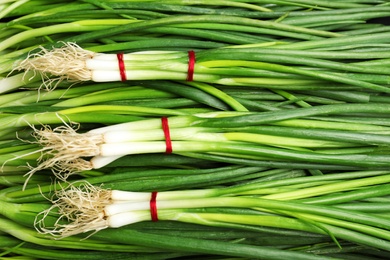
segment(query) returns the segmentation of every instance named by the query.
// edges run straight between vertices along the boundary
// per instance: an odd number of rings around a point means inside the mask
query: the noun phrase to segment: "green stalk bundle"
[[[23,4],[5,15],[6,22],[3,26],[3,39],[0,49],[6,52],[2,56],[2,67],[0,71],[4,76],[3,83],[9,86],[0,91],[4,92],[18,88],[37,78],[30,74],[21,80],[22,76],[17,74],[7,79],[7,73],[14,69],[15,61],[20,61],[31,51],[42,45],[48,49],[61,46],[63,42],[74,42],[94,52],[122,52],[152,50],[200,50],[215,49],[236,46],[263,48],[270,44],[272,48],[289,48],[304,50],[315,48],[360,48],[370,51],[376,47],[388,50],[388,33],[386,27],[368,24],[362,24],[369,20],[388,16],[388,7],[385,2],[333,4],[323,1],[316,1],[305,3],[290,1],[275,2],[261,1],[245,3],[245,1],[223,1],[211,4],[206,1],[147,1],[109,1],[102,4],[95,1],[69,2],[64,6],[60,3],[39,7],[32,1]],[[42,37],[43,43],[36,41]],[[18,46],[17,50],[12,46]]]
[[[57,84],[63,80],[79,81],[110,82],[128,80],[184,80],[190,76],[193,81],[233,86],[249,86],[282,89],[302,88],[306,86],[333,84],[341,84],[340,90],[344,90],[343,86],[383,93],[388,93],[388,76],[390,72],[385,66],[381,67],[377,66],[371,67],[364,66],[365,62],[389,58],[388,53],[379,51],[359,53],[344,51],[339,56],[338,51],[299,51],[267,48],[263,50],[256,48],[214,49],[196,53],[196,60],[189,61],[188,52],[158,51],[124,54],[120,61],[116,54],[102,54],[84,50],[73,43],[66,43],[63,48],[54,49],[51,51],[44,49],[21,62],[17,68],[40,73],[45,80],[43,84],[49,88],[53,81]],[[339,62],[340,59],[359,60],[359,62]],[[58,76],[58,79],[51,79],[51,75]],[[353,41],[350,36],[343,40]],[[190,62],[195,63],[190,70]],[[341,38],[335,38],[336,42]]]
[[[326,250],[320,255],[312,254],[306,246],[315,241],[323,245],[338,245],[340,252],[348,251],[348,245],[359,244],[352,251],[370,255],[369,250],[386,255],[388,240],[386,233],[389,228],[386,215],[389,209],[383,206],[380,212],[376,211],[380,199],[385,200],[389,192],[386,188],[389,182],[388,171],[353,171],[319,176],[304,176],[287,179],[241,181],[232,185],[228,182],[218,188],[160,191],[158,185],[152,190],[158,191],[156,202],[158,222],[150,222],[150,205],[151,187],[143,192],[132,192],[128,190],[136,189],[132,182],[123,182],[131,176],[120,173],[91,178],[71,184],[63,183],[53,188],[51,184],[21,190],[21,186],[6,189],[1,192],[0,208],[4,218],[0,219],[2,231],[34,245],[47,246],[51,245],[53,249],[68,248],[82,255],[81,249],[93,251],[103,257],[106,250],[136,256],[148,252],[144,257],[152,257],[151,252],[161,252],[194,255],[203,253],[242,257],[255,255],[278,259],[288,256],[312,259],[331,259],[332,249]],[[84,218],[96,207],[96,213],[90,218],[101,218],[99,211],[107,201],[106,214],[116,213],[112,215],[113,223],[121,223],[127,227],[109,228],[94,233],[96,221],[86,221],[85,228],[80,226],[85,222],[75,220],[79,216]],[[62,238],[57,241],[31,230],[34,221],[41,232],[56,233]],[[85,234],[67,237],[71,233],[61,233],[75,225],[74,233],[89,232]],[[264,246],[267,242],[254,239],[262,235],[268,238],[268,250]],[[367,206],[354,209],[344,207],[354,203],[358,206],[363,203]],[[108,187],[117,187],[116,182],[122,182],[122,190],[115,190]],[[246,170],[263,172],[258,167]],[[105,200],[106,194],[113,197],[109,200]],[[278,246],[285,244],[286,248],[281,250]],[[278,244],[272,244],[273,239],[279,240]],[[237,241],[233,244],[234,238],[245,238]],[[79,201],[84,201],[83,206],[77,205]],[[71,215],[72,205],[77,206]],[[48,202],[47,198],[53,201],[52,207]],[[127,214],[126,218],[118,217],[122,214]],[[130,220],[142,222],[130,224]],[[337,259],[344,259],[342,254]],[[287,239],[295,239],[294,243]]]
[[[262,112],[214,112],[180,116],[168,118],[169,142],[166,132],[163,128],[161,118],[142,120],[93,129],[83,133],[78,133],[69,125],[60,126],[56,129],[46,128],[36,131],[37,142],[42,144],[40,164],[31,173],[41,169],[50,168],[61,175],[61,173],[71,173],[100,168],[124,156],[136,154],[161,153],[166,152],[168,145],[172,146],[173,153],[191,157],[201,155],[212,160],[217,156],[219,160],[227,162],[231,159],[239,161],[243,164],[251,161],[263,166],[277,165],[282,168],[325,169],[385,169],[388,165],[388,126],[359,123],[345,123],[326,120],[327,116],[354,114],[358,113],[370,115],[374,113],[384,116],[389,113],[388,106],[375,104],[338,104],[324,106],[297,108],[289,111],[281,110]]]

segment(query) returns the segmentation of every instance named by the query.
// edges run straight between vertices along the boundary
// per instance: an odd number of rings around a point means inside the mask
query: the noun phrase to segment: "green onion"
[[[277,57],[275,52],[268,56],[263,53],[256,55],[256,50],[238,48],[233,55],[230,51],[211,50],[199,53],[197,62],[194,66],[194,80],[202,82],[215,83],[225,85],[241,85],[252,86],[293,84],[292,85],[320,84],[320,81],[341,83],[387,93],[389,88],[370,82],[370,77],[366,76],[364,80],[350,76],[346,72],[377,75],[378,68],[363,67],[357,64],[349,64],[332,61],[318,60],[314,58],[302,58],[293,56],[285,57],[279,53]],[[85,50],[73,43],[68,43],[62,48],[54,49],[50,51],[44,49],[39,53],[21,62],[18,69],[33,70],[41,73],[48,81],[42,84],[51,85],[50,75],[58,75],[57,84],[63,80],[107,82],[125,80],[152,80],[160,79],[185,80],[191,72],[189,70],[187,52],[155,52],[142,52],[123,55],[123,69],[118,64],[118,56],[113,54],[100,54]],[[296,79],[284,79],[262,76],[263,71],[286,73],[292,75]],[[365,53],[366,57],[373,58],[387,54]],[[289,67],[283,64],[305,65],[307,69]],[[319,54],[323,57],[337,55],[337,51],[333,54],[326,52]],[[388,75],[390,71],[383,67],[379,75]],[[342,71],[342,73],[327,72],[330,70]],[[359,56],[351,53],[351,57],[359,58]],[[277,62],[278,64],[270,63],[266,61]],[[313,68],[324,70],[314,71]]]
[[[367,213],[346,211],[330,206],[317,206],[313,203],[307,204],[299,201],[300,197],[289,196],[289,193],[305,194],[304,197],[313,197],[322,194],[330,194],[336,191],[353,192],[358,186],[363,187],[376,183],[387,183],[390,179],[385,175],[332,182],[325,184],[318,183],[304,188],[297,186],[287,186],[294,190],[280,196],[284,192],[259,197],[263,191],[258,188],[267,184],[257,183],[234,186],[218,189],[174,191],[159,192],[157,199],[158,216],[159,220],[170,220],[181,221],[206,225],[232,227],[238,228],[242,225],[261,225],[306,231],[323,234],[329,233],[337,238],[342,238],[387,250],[386,241],[374,246],[377,237],[389,240],[386,231],[389,227],[387,219]],[[108,228],[115,228],[136,222],[151,220],[150,192],[131,192],[116,190],[105,190],[98,187],[94,187],[87,183],[82,182],[62,190],[56,191],[56,197],[53,201],[53,206],[42,213],[43,217],[37,224],[42,232],[65,237],[79,233]],[[69,219],[70,224],[57,224],[53,230],[46,228],[44,217],[48,212],[57,211]],[[238,215],[222,211],[196,211],[197,208],[246,208],[253,210]],[[294,182],[303,184],[314,177],[303,177],[297,179],[274,181],[270,181],[269,184]],[[335,180],[338,176],[327,175],[315,178],[314,179]],[[90,216],[92,218],[83,222],[78,220],[77,214],[84,217]],[[84,195],[89,198],[86,204]],[[78,204],[84,201],[83,208]],[[354,178],[345,174],[346,178]],[[358,198],[351,196],[351,200]],[[287,201],[280,201],[284,197]]]
[[[295,109],[290,111],[281,110],[257,113],[251,112],[214,112],[187,116],[169,117],[169,124],[173,153],[184,154],[193,152],[230,157],[282,162],[289,161],[369,168],[381,168],[386,167],[388,159],[386,145],[389,141],[385,134],[389,131],[388,127],[379,125],[351,124],[340,124],[336,122],[316,120],[305,120],[306,116],[341,113],[388,113],[386,106],[379,107],[375,104],[339,104],[333,105]],[[36,131],[37,140],[42,146],[41,151],[47,154],[36,170],[54,167],[60,172],[76,172],[100,168],[126,155],[151,153],[163,153],[167,150],[166,134],[162,129],[162,123],[160,118],[155,118],[108,126],[90,130],[85,133],[78,133],[68,125],[61,126],[55,129],[48,128]],[[291,122],[290,126],[280,127]],[[301,129],[309,127],[313,129]]]

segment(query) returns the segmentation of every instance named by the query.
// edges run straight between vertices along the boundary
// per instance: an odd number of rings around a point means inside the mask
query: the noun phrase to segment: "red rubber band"
[[[161,118],[162,126],[162,127],[164,134],[166,145],[166,154],[168,154],[172,153],[172,142],[171,140],[169,127],[168,122],[168,118],[164,117]]]
[[[117,53],[118,64],[119,66],[119,71],[121,79],[121,81],[126,81],[127,79],[126,73],[125,66],[123,58],[123,53]]]
[[[150,204],[150,208],[151,220],[154,222],[158,221],[158,217],[157,210],[156,202],[157,192],[152,192],[151,195]]]
[[[188,51],[188,64],[187,79],[185,80],[189,81],[193,81],[194,72],[195,60],[196,62],[195,52],[191,50],[192,51]]]

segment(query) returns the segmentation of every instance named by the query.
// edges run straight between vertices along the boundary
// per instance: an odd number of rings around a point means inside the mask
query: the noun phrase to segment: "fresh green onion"
[[[312,58],[300,58],[295,56],[287,57],[274,53],[268,56],[263,53],[256,55],[257,50],[236,48],[234,55],[230,51],[210,50],[198,53],[198,59],[194,67],[194,72],[189,72],[187,52],[157,52],[159,51],[134,53],[123,55],[123,69],[118,64],[118,57],[114,54],[100,54],[85,50],[73,43],[67,43],[64,47],[49,51],[45,49],[20,63],[18,69],[31,70],[39,72],[48,80],[44,85],[51,85],[51,75],[58,76],[59,83],[63,80],[107,82],[125,80],[153,80],[160,79],[185,80],[189,73],[194,73],[194,80],[196,81],[226,85],[262,86],[273,85],[291,85],[321,84],[322,81],[329,82],[341,83],[386,93],[389,92],[388,88],[369,81],[371,77],[365,76],[364,80],[350,76],[345,72],[354,73],[363,73],[367,75],[377,75],[378,68],[363,67],[357,64],[349,64],[332,61],[319,60]],[[292,74],[293,79],[286,79],[274,78],[262,75],[264,71]],[[284,64],[290,64],[308,66],[307,69],[289,67]],[[388,75],[390,71],[383,67],[379,75]],[[379,57],[377,53],[365,53],[370,58]],[[334,70],[342,71],[342,73],[333,73]],[[322,57],[332,54],[325,52]],[[356,56],[352,52],[351,57]],[[337,56],[337,51],[333,55]],[[278,63],[269,63],[269,61]]]
[[[173,220],[208,225],[224,226],[228,227],[238,225],[261,225],[306,231],[323,234],[328,232],[336,237],[362,243],[387,250],[386,242],[374,246],[375,236],[388,240],[385,229],[388,229],[387,219],[367,213],[345,211],[334,207],[318,206],[299,202],[299,197],[292,197],[286,194],[301,193],[305,197],[317,196],[321,194],[331,194],[337,190],[346,192],[361,187],[368,186],[375,183],[387,183],[389,178],[385,175],[379,175],[373,177],[321,184],[304,188],[296,186],[295,190],[286,193],[285,199],[290,201],[281,201],[283,191],[275,194],[258,197],[263,191],[258,188],[266,184],[258,183],[228,187],[220,189],[175,191],[159,192],[157,196],[158,219],[163,220]],[[69,224],[57,224],[53,230],[44,227],[44,218],[37,222],[42,232],[65,237],[79,233],[108,228],[116,228],[136,222],[150,220],[151,216],[150,193],[146,192],[137,193],[113,190],[105,190],[98,187],[94,187],[87,183],[81,183],[56,192],[56,199],[53,199],[53,206],[49,208],[48,212],[57,211],[70,220]],[[207,208],[210,207],[247,208],[253,211],[243,215],[232,214],[224,211],[197,212],[196,208]],[[304,177],[287,181],[280,180],[273,183],[291,182],[302,183],[307,179],[314,179],[311,177]],[[90,214],[91,219],[84,222],[78,220],[77,214],[84,217]],[[333,179],[333,176],[323,176],[316,179]],[[86,195],[89,202],[85,203]],[[80,208],[82,201],[84,206]],[[47,211],[41,214],[45,216]],[[356,198],[351,196],[351,200]],[[316,221],[315,225],[312,220]],[[292,190],[294,186],[290,186]],[[317,191],[313,193],[309,191]]]
[[[389,109],[385,106],[378,108],[377,104],[337,104],[325,106],[301,108],[288,111],[280,110],[264,112],[217,112],[169,117],[170,144],[174,153],[184,155],[195,152],[207,155],[219,155],[227,158],[248,159],[263,161],[311,163],[322,165],[344,166],[382,169],[388,165],[387,143],[390,142],[386,135],[389,131],[388,126],[376,125],[356,124],[307,119],[308,117],[342,113],[380,113],[387,114]],[[79,133],[69,125],[64,125],[54,129],[46,127],[40,130],[35,130],[37,141],[42,147],[36,151],[43,153],[38,166],[31,173],[42,169],[51,168],[57,172],[71,173],[100,168],[124,156],[136,154],[163,153],[167,150],[167,135],[162,129],[161,117],[107,126],[90,130],[84,133]],[[62,121],[59,116],[58,122]]]

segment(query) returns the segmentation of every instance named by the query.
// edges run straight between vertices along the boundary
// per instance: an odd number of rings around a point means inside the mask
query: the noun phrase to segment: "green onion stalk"
[[[343,115],[359,113],[369,115],[375,114],[385,116],[388,112],[388,105],[369,104],[343,104],[298,108],[289,111],[281,110],[262,112],[248,112],[224,111],[154,118],[106,126],[81,132],[67,123],[56,128],[46,127],[34,130],[36,142],[42,146],[38,151],[43,152],[38,165],[32,172],[48,168],[59,173],[71,173],[102,168],[122,157],[138,154],[172,153],[191,157],[200,155],[213,160],[215,155],[221,160],[235,160],[264,162],[264,166],[278,165],[284,168],[300,167],[304,169],[323,169],[335,167],[341,169],[383,169],[389,165],[387,144],[390,142],[387,136],[390,129],[386,125],[331,121],[331,118]]]
[[[240,180],[234,184],[234,179],[227,180],[225,185],[203,189],[172,190],[160,191],[164,186],[149,187],[143,192],[130,191],[142,188],[134,186],[130,173],[117,173],[89,178],[71,183],[58,183],[54,186],[50,183],[43,185],[30,185],[23,191],[21,186],[4,189],[0,192],[1,229],[7,237],[0,246],[15,244],[15,238],[25,241],[20,250],[16,248],[8,251],[28,255],[35,251],[23,250],[24,246],[57,250],[74,251],[78,254],[88,256],[88,252],[104,255],[108,250],[116,256],[122,253],[127,256],[151,257],[155,253],[178,253],[192,255],[206,254],[234,256],[238,257],[271,254],[271,259],[280,259],[286,255],[305,257],[309,259],[328,259],[325,250],[319,256],[310,252],[310,246],[315,248],[314,243],[339,245],[339,252],[348,252],[348,246],[358,244],[375,251],[384,253],[388,251],[386,235],[388,227],[387,208],[383,207],[380,214],[375,210],[379,203],[374,201],[385,200],[389,192],[386,188],[389,182],[388,171],[351,171],[317,176],[306,176],[268,180],[259,178],[252,180]],[[101,209],[108,213],[118,211],[112,218],[118,217],[121,227],[110,226],[104,227],[94,225],[102,221],[108,222],[111,217],[102,217]],[[156,202],[158,221],[151,222],[150,203],[152,190],[157,191]],[[95,214],[96,219],[71,232],[72,228],[83,223],[87,214]],[[358,201],[367,203],[364,207],[354,209],[343,208]],[[247,174],[251,171],[270,175],[271,171],[250,167],[245,170]],[[227,173],[231,170],[236,171],[236,177],[242,174],[237,169],[221,169]],[[55,235],[57,239],[53,240],[46,233]],[[355,247],[352,252],[358,251],[363,248]],[[114,188],[121,184],[121,191]],[[259,236],[267,237],[267,240],[259,239]],[[36,227],[41,233],[35,232],[34,222]],[[125,218],[119,217],[125,214],[129,215]],[[70,233],[63,233],[66,229]]]
[[[266,48],[251,48],[217,49],[201,51],[191,56],[187,52],[175,51],[152,51],[129,53],[120,57],[115,54],[107,54],[97,53],[83,49],[74,43],[65,43],[64,47],[50,50],[44,49],[21,62],[16,69],[40,73],[44,79],[43,85],[48,86],[64,81],[84,81],[111,82],[129,80],[184,80],[232,86],[250,86],[281,89],[291,89],[295,86],[335,84],[388,94],[387,79],[390,72],[385,66],[366,66],[366,62],[388,58],[386,52],[367,52],[362,55],[360,53],[344,51],[339,55],[340,51],[301,51]],[[338,41],[353,41],[351,37],[333,38]],[[336,61],[342,57],[349,60],[359,60],[355,62]],[[53,74],[58,78],[52,78]]]
[[[307,169],[311,170],[382,169],[387,167],[387,135],[389,130],[386,116],[388,112],[386,103],[375,103],[337,104],[289,109],[278,109],[260,112],[238,111],[215,111],[192,109],[168,109],[122,105],[90,105],[71,107],[74,102],[96,102],[106,95],[104,89],[101,95],[87,95],[85,100],[78,97],[60,101],[63,105],[52,105],[52,112],[44,112],[51,107],[30,106],[37,111],[28,113],[22,105],[2,108],[8,113],[0,119],[2,130],[1,158],[2,175],[13,176],[13,180],[2,177],[2,184],[9,185],[22,182],[20,176],[46,169],[55,173],[62,172],[58,176],[84,172],[85,170],[100,169],[118,162],[130,160],[137,155],[163,155],[167,148],[166,135],[162,129],[162,118],[167,116],[173,154],[164,157],[181,156],[207,163],[223,163],[286,169]],[[66,137],[73,143],[79,138],[92,137],[100,141],[92,143],[91,153],[78,154],[64,149],[51,141],[51,135],[63,144]],[[101,147],[111,147],[107,155],[100,154]],[[88,148],[81,140],[78,149],[86,152]],[[55,97],[62,93],[61,89],[46,94]],[[82,162],[84,168],[77,168],[74,160]],[[73,91],[77,94],[81,88],[69,89],[69,96]],[[36,181],[42,180],[46,174],[42,173]],[[20,114],[7,114],[18,109]],[[66,160],[56,160],[63,155]],[[15,131],[19,140],[15,140]],[[114,151],[120,154],[109,154]],[[108,142],[101,142],[105,138]]]
[[[109,252],[115,257],[137,257],[141,259],[161,259],[161,255],[167,258],[190,255],[209,254],[231,255],[240,256],[239,251],[250,248],[255,251],[249,254],[260,254],[271,253],[275,259],[280,252],[282,255],[290,253],[282,251],[276,247],[267,251],[262,241],[254,241],[249,245],[245,244],[232,245],[232,241],[246,238],[250,240],[261,234],[273,234],[275,240],[281,240],[286,237],[292,239],[295,243],[290,241],[286,244],[297,245],[305,244],[309,242],[329,242],[325,236],[313,236],[305,232],[293,232],[285,231],[281,233],[280,229],[248,230],[232,230],[228,228],[214,227],[204,227],[197,225],[187,225],[164,223],[151,226],[147,223],[132,227],[133,232],[143,234],[151,240],[144,245],[128,242],[124,244],[110,241],[109,236],[83,238],[78,236],[64,238],[60,240],[53,240],[46,235],[37,233],[33,227],[36,215],[43,209],[51,207],[45,199],[51,196],[52,184],[41,185],[30,185],[26,190],[22,191],[20,186],[1,190],[0,208],[2,216],[0,220],[2,224],[0,229],[4,234],[0,244],[0,248],[6,249],[6,253],[20,254],[48,259],[69,259],[69,253],[87,257],[95,254],[105,258]],[[88,178],[92,183],[107,185],[111,184],[116,186],[117,181],[122,183],[126,179],[133,180],[130,174],[112,174],[110,181],[107,175]],[[156,236],[170,242],[166,246],[154,246],[152,237]],[[221,180],[231,171],[238,171],[231,167],[222,170],[227,174],[222,175],[215,172]],[[185,240],[186,248],[181,248],[182,241],[167,239],[177,236]],[[46,216],[45,223],[56,224],[56,219],[50,216]],[[245,173],[256,173],[262,169],[248,168]],[[206,241],[210,242],[208,246],[186,242],[195,242]],[[59,250],[64,250],[63,256],[52,257]],[[300,255],[317,259],[315,255],[297,254],[292,253],[293,256]],[[238,169],[241,173],[237,172],[235,176],[244,176],[242,169]],[[68,187],[67,182],[55,187]],[[306,239],[297,242],[303,234]],[[227,247],[236,251],[223,251]],[[153,170],[157,174],[161,174],[161,170]],[[201,173],[199,179],[204,179],[204,173]],[[83,186],[83,182],[74,185]],[[232,177],[227,183],[234,181]],[[33,249],[41,249],[40,253]],[[133,185],[132,181],[127,184]],[[166,170],[167,175],[170,170]]]
[[[179,190],[156,192],[135,192],[123,190],[107,189],[83,181],[57,189],[52,199],[52,206],[40,213],[36,219],[35,224],[39,231],[45,234],[50,234],[60,238],[86,233],[93,236],[103,237],[106,229],[121,228],[125,226],[131,227],[133,223],[148,221],[176,221],[211,226],[248,230],[257,226],[288,229],[330,236],[337,243],[338,239],[352,242],[383,250],[389,252],[388,218],[383,214],[377,214],[366,210],[344,209],[343,205],[356,200],[384,197],[388,194],[385,187],[390,180],[386,171],[367,172],[353,172],[332,175],[299,177],[288,180],[277,180],[265,182],[247,183],[219,188],[188,190]],[[60,217],[60,221],[51,226],[52,222],[45,223],[45,217],[52,217],[56,215]],[[333,200],[330,204],[315,201],[318,197]],[[151,203],[154,194],[155,206]],[[354,174],[356,178],[351,178],[350,174]]]
[[[316,48],[323,48],[322,44],[318,45],[317,41],[340,37],[346,40],[329,42],[326,48],[368,49],[379,47],[386,53],[387,38],[386,27],[378,23],[365,23],[381,17],[387,17],[388,9],[386,2],[364,3],[330,4],[323,1],[315,1],[300,3],[285,1],[272,3],[268,1],[249,2],[241,1],[219,1],[211,4],[206,1],[172,1],[161,3],[154,1],[109,1],[103,4],[93,1],[85,1],[81,3],[76,1],[51,3],[43,1],[18,1],[4,8],[0,13],[3,18],[0,50],[2,54],[0,69],[2,86],[1,93],[7,92],[41,79],[33,73],[26,75],[12,73],[12,77],[7,77],[17,63],[41,45],[47,48],[63,45],[57,41],[75,42],[87,49],[96,52],[122,52],[152,50],[203,50],[238,46],[263,48],[268,45],[283,45],[303,41],[303,49]],[[345,38],[355,36],[350,42]]]

